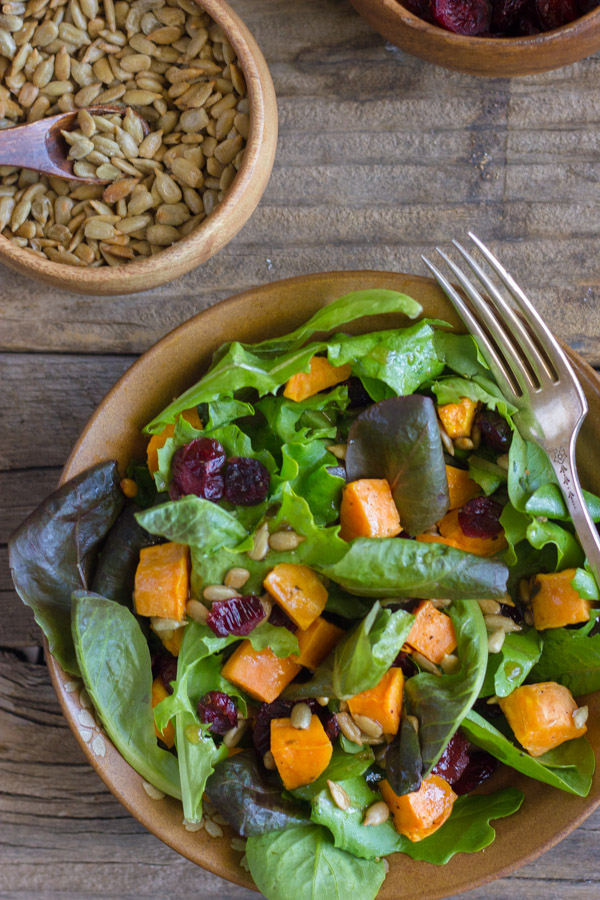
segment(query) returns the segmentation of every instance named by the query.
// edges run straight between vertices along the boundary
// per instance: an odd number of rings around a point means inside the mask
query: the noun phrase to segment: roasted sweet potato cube
[[[301,666],[290,657],[278,658],[269,647],[260,651],[254,650],[249,640],[244,640],[236,649],[223,667],[222,672],[223,677],[240,687],[253,697],[263,702],[269,703],[276,699],[283,690],[301,670]]]
[[[321,615],[328,598],[328,592],[314,570],[306,566],[292,563],[280,563],[275,566],[265,578],[263,582],[265,588],[298,627],[305,630]]]
[[[184,617],[189,585],[189,549],[186,545],[170,542],[145,548],[140,551],[140,558],[135,575],[134,602],[137,615],[168,618],[181,621]]]
[[[402,530],[398,510],[392,496],[390,485],[386,479],[359,479],[344,486],[340,511],[340,535],[346,542],[358,537],[385,538],[398,535]]]
[[[293,790],[298,787],[312,783],[325,771],[331,759],[333,748],[317,715],[312,714],[308,729],[293,728],[290,718],[272,719],[271,724],[271,749],[277,769],[286,789]]]
[[[578,707],[569,689],[555,682],[545,682],[536,684],[520,686],[506,697],[499,699],[499,704],[517,740],[532,757],[540,756],[568,740],[582,736],[587,730],[586,724],[578,725],[573,716]]]
[[[347,364],[335,367],[330,363],[326,357],[314,356],[310,364],[310,371],[306,373],[300,372],[291,377],[285,386],[283,394],[286,398],[299,402],[324,390],[348,379],[351,374],[351,366]]]
[[[374,688],[364,691],[348,700],[348,707],[352,715],[362,715],[374,720],[381,726],[385,734],[396,734],[399,728],[402,705],[404,679],[402,669],[391,667]]]
[[[449,616],[438,609],[427,599],[420,603],[415,612],[415,620],[408,635],[406,642],[411,648],[417,651],[434,663],[439,664],[445,655],[452,653],[457,645],[456,637],[452,621]]]
[[[173,437],[175,429],[175,424],[171,423],[166,425],[164,429],[159,433],[151,436],[150,440],[147,447],[147,466],[152,475],[159,469],[158,456],[158,450],[164,446],[168,438]],[[198,415],[197,408],[194,408],[181,412],[181,416],[195,428],[199,430],[203,428],[203,424]]]
[[[153,681],[152,686],[152,696],[151,700],[153,708],[164,699],[169,696],[161,677],[157,676]],[[155,723],[154,728],[156,736],[169,748],[173,747],[175,742],[175,730],[173,721],[169,721],[163,732],[159,731]]]
[[[446,431],[450,438],[455,439],[470,436],[478,404],[477,402],[463,396],[458,403],[451,403],[442,405],[437,407],[438,414]]]
[[[592,602],[580,596],[571,583],[576,573],[576,569],[572,568],[558,573],[540,574],[533,578],[531,584],[531,605],[534,627],[539,630],[562,627],[588,621]]]
[[[299,630],[296,634],[298,641],[300,652],[298,656],[292,656],[293,660],[299,664],[314,670],[328,655],[344,634],[342,629],[319,616],[306,630]]]
[[[449,510],[460,509],[471,499],[481,494],[481,488],[475,481],[470,478],[467,470],[461,469],[454,466],[450,466],[446,465],[446,471],[449,494]]]
[[[507,544],[503,528],[495,537],[470,537],[464,534],[458,519],[459,509],[452,509],[437,524],[442,537],[452,541],[450,545],[467,552],[486,557],[493,555],[506,548]]]
[[[379,784],[382,795],[390,810],[396,831],[414,842],[420,841],[432,834],[448,819],[457,796],[447,781],[436,774],[424,779],[418,791],[398,796],[384,778]]]

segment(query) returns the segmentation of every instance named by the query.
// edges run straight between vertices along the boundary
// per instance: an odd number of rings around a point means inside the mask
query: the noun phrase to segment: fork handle
[[[568,445],[563,444],[547,449],[550,460],[554,469],[581,546],[597,583],[600,587],[600,535],[589,513],[580,485],[575,460],[575,448],[578,428],[573,434]]]

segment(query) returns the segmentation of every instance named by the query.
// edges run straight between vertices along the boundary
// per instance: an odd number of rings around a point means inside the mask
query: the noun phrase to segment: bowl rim
[[[490,37],[484,36],[459,34],[445,29],[435,24],[422,19],[404,6],[400,0],[363,0],[364,5],[387,12],[394,18],[399,20],[410,29],[423,32],[424,35],[437,37],[441,35],[447,42],[456,43],[466,49],[470,47],[488,47],[509,46],[516,49],[531,50],[542,43],[549,44],[562,40],[565,36],[570,37],[572,32],[577,32],[593,18],[600,14],[600,6],[593,9],[571,21],[557,28],[531,35]]]
[[[415,286],[436,287],[434,280],[423,276],[371,270],[350,270],[304,275],[267,283],[236,294],[199,312],[163,336],[134,362],[106,394],[84,427],[61,473],[60,485],[84,468],[77,456],[106,406],[115,401],[135,369],[153,368],[164,352],[175,355],[179,339],[185,331],[195,328],[215,311],[227,313],[239,305],[252,301],[253,305],[262,297],[282,288],[292,287],[301,290],[318,285],[333,277],[340,286],[337,296],[357,288],[351,286],[357,279],[368,282],[371,277],[386,280],[386,287],[401,289],[393,283],[402,278],[409,280]],[[209,871],[234,883],[256,890],[256,886],[238,865],[230,865],[220,852],[215,860],[199,859],[189,843],[186,849],[179,834],[171,835],[169,827],[158,827],[154,818],[139,809],[140,804],[131,794],[130,789],[125,793],[106,765],[92,754],[76,723],[73,706],[74,695],[65,691],[65,685],[72,677],[63,671],[57,661],[52,657],[44,640],[47,662],[52,682],[64,714],[87,759],[110,790],[132,815],[154,835],[182,855]],[[452,885],[426,894],[414,891],[416,897],[429,900],[441,900],[449,895],[476,888],[505,876],[542,855],[571,833],[600,806],[600,772],[598,766],[591,791],[587,798],[575,798],[564,794],[564,801],[573,800],[581,801],[582,808],[539,846],[522,850],[509,862],[487,873],[471,874],[468,865],[463,866],[459,875],[453,870]],[[560,342],[574,364],[585,388],[600,396],[600,382],[593,368],[568,346]],[[123,759],[105,734],[106,740],[127,770],[141,778]],[[385,882],[378,896],[383,900],[391,900],[393,894],[385,893]],[[497,820],[494,826],[498,832],[506,820]],[[467,858],[466,854],[459,854],[454,860]],[[547,789],[547,785],[538,785],[539,790]],[[323,297],[321,303],[330,302]]]
[[[225,0],[194,0],[223,30],[236,53],[246,84],[250,106],[250,127],[242,163],[223,200],[210,215],[189,234],[154,256],[125,265],[92,268],[71,266],[39,258],[29,250],[18,247],[0,233],[0,261],[22,273],[47,281],[68,290],[93,293],[130,293],[147,289],[136,282],[141,278],[152,281],[151,287],[162,285],[182,273],[171,274],[172,266],[181,258],[182,250],[187,258],[196,252],[198,259],[182,271],[188,271],[203,262],[220,249],[243,227],[264,192],[275,156],[277,132],[277,109],[274,89],[267,64],[249,28]],[[242,200],[255,179],[260,188],[256,201],[247,214],[235,215],[243,209]],[[266,178],[258,178],[257,168],[266,164]],[[225,222],[235,225],[222,240]],[[266,120],[273,108],[276,119]],[[274,131],[275,139],[269,142],[269,130]],[[216,245],[203,254],[202,247]]]

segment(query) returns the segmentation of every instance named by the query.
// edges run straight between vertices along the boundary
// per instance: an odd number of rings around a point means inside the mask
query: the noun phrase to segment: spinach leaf
[[[500,651],[489,655],[486,675],[479,696],[486,697],[493,695],[505,697],[524,682],[529,673],[542,654],[543,640],[541,635],[534,629],[530,629],[524,632],[507,633]]]
[[[331,564],[313,563],[314,567],[350,592],[361,596],[380,597],[399,597],[443,599],[472,598],[501,598],[506,592],[508,570],[504,563],[494,559],[481,557],[441,544],[429,544],[400,538],[380,539],[360,538],[353,541],[341,559]]]
[[[166,502],[160,505],[137,513],[136,518],[138,522],[147,532],[164,537],[171,541],[201,548],[203,553],[210,554],[227,547],[232,548],[248,537],[247,531],[234,515],[211,501],[192,495],[187,495],[179,500]]]
[[[206,784],[206,795],[219,814],[242,836],[258,835],[300,824],[308,823],[308,817],[303,811],[300,805],[283,797],[279,780],[275,778],[270,778],[259,769],[258,761],[254,750],[247,750],[218,763]]]
[[[420,534],[441,519],[448,509],[449,498],[443,451],[434,404],[431,399],[417,394],[388,399],[372,405],[359,415],[350,429],[346,459],[348,481],[364,478],[386,478],[390,485],[404,531],[411,535]]]
[[[293,796],[302,800],[311,801],[322,791],[327,789],[327,780],[340,782],[360,776],[374,763],[374,755],[371,747],[366,746],[360,747],[358,752],[350,754],[346,752],[339,746],[334,746],[330,762],[326,770],[312,783],[295,789],[291,792]]]
[[[79,674],[71,633],[71,596],[74,590],[88,589],[95,550],[116,520],[125,500],[119,486],[120,479],[115,461],[107,461],[89,468],[65,484],[43,501],[25,520],[9,538],[9,563],[14,584],[22,602],[32,608],[37,623],[47,638],[50,651],[66,672]]]
[[[534,682],[555,681],[569,688],[572,694],[577,697],[600,689],[600,634],[587,635],[587,627],[575,629],[557,628],[544,631],[544,642],[541,656],[531,672],[531,679]]]
[[[313,802],[313,820],[330,829],[334,837],[335,845],[360,857],[371,858],[387,855],[393,852],[401,852],[415,859],[438,865],[446,864],[456,853],[476,852],[491,844],[495,837],[495,831],[490,825],[490,820],[506,817],[516,812],[522,804],[523,794],[515,788],[508,788],[489,795],[467,795],[459,797],[454,804],[451,816],[433,835],[414,843],[396,832],[390,820],[378,826],[363,826],[362,822],[366,809],[380,797],[371,791],[362,777],[340,782],[351,798],[351,808],[346,811],[339,810],[332,801],[328,791],[322,791]]]
[[[151,700],[152,675],[150,655],[146,641],[134,616],[128,609],[116,602],[86,592],[75,592],[73,596],[73,639],[78,663],[84,683],[107,733],[125,760],[147,781],[169,795],[180,798],[181,794],[177,760],[172,754],[159,748],[156,740]]]
[[[191,622],[185,629],[177,664],[177,678],[173,685],[173,694],[156,706],[155,715],[158,727],[162,729],[170,718],[174,717],[184,819],[193,824],[202,819],[202,799],[207,780],[212,773],[215,764],[227,757],[228,750],[224,744],[217,746],[209,734],[207,726],[200,724],[196,706],[198,699],[210,690],[222,690],[227,693],[239,696],[239,691],[221,676],[222,659],[218,656],[209,656],[204,641],[204,629]]]
[[[457,673],[440,677],[423,672],[407,680],[405,687],[405,695],[409,711],[419,719],[419,736],[423,761],[423,777],[427,776],[441,755],[448,742],[477,698],[485,675],[488,654],[487,649],[487,636],[485,622],[478,603],[471,600],[455,600],[447,610],[453,623],[457,641],[457,653],[462,667]]]
[[[413,859],[425,861],[437,865],[444,865],[457,853],[476,852],[490,845],[495,840],[495,830],[490,824],[491,820],[507,817],[518,811],[524,799],[522,792],[511,786],[488,795],[480,795],[470,794],[458,797],[454,804],[451,816],[435,833],[417,843],[413,843],[405,839],[401,851]]]
[[[565,742],[542,756],[534,758],[515,745],[483,717],[471,710],[462,722],[461,727],[468,739],[494,756],[502,762],[527,776],[573,794],[584,797],[589,793],[595,765],[595,755],[587,740],[583,737]]]
[[[436,329],[434,336],[434,341],[437,354],[444,362],[447,367],[465,378],[471,379],[480,376],[489,379],[489,369],[480,356],[479,349],[473,336],[469,334],[456,334],[452,332]]]
[[[107,536],[100,550],[97,564],[91,587],[92,592],[131,607],[135,576],[141,549],[157,543],[159,539],[151,535],[140,526],[135,517],[136,505],[128,503],[120,514]]]
[[[403,610],[399,610],[393,613],[389,610],[381,608],[379,602],[375,602],[369,614],[349,632],[342,639],[335,649],[333,669],[333,685],[334,695],[340,699],[346,699],[376,686],[387,671],[400,651],[414,621],[414,616]]]
[[[508,490],[509,497],[514,507],[521,512],[525,512],[527,503],[532,494],[545,484],[556,484],[557,480],[554,470],[544,450],[536,444],[524,440],[515,429],[509,451]]]
[[[128,466],[127,471],[127,477],[135,481],[137,488],[137,493],[135,497],[135,503],[141,510],[153,505],[156,501],[157,490],[153,477],[146,464],[142,464],[131,461]]]
[[[535,516],[544,517],[565,521],[570,521],[570,517],[560,489],[557,484],[549,483],[542,485],[532,493],[525,505],[525,511]],[[590,514],[595,522],[600,522],[600,498],[584,489],[583,494]]]
[[[421,785],[423,764],[418,734],[413,725],[407,717],[403,714],[399,730],[388,748],[386,756],[386,777],[394,792],[399,796],[417,791]]]
[[[332,833],[335,846],[360,858],[367,859],[375,859],[399,850],[406,839],[397,833],[390,819],[379,825],[366,826],[362,824],[365,813],[369,806],[381,799],[381,795],[372,791],[363,777],[356,777],[338,782],[347,793],[351,801],[350,809],[342,810],[335,804],[327,786],[313,798],[311,818],[315,823],[327,827]]]
[[[232,396],[235,391],[253,387],[261,395],[274,392],[297,372],[308,370],[312,356],[328,348],[329,342],[314,342],[304,347],[300,345],[317,331],[329,331],[363,316],[383,313],[400,312],[414,319],[421,311],[420,305],[406,295],[391,291],[369,291],[348,294],[320,310],[306,323],[290,334],[253,345],[246,345],[236,342],[225,345],[216,352],[211,368],[201,380],[185,392],[150,422],[144,430],[148,433],[158,433],[167,423],[174,422],[179,412],[196,405],[213,402],[224,395]],[[337,336],[339,342],[345,336]]]
[[[347,900],[350,895],[366,900],[374,900],[385,878],[384,862],[360,859],[335,847],[328,831],[316,825],[299,826],[248,838],[246,852],[251,875],[260,892],[269,900],[288,900],[293,897],[297,900]]]

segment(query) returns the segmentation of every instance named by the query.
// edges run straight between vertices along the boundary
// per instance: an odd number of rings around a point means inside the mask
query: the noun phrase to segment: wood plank
[[[60,475],[60,467],[52,467],[45,469],[17,470],[0,472],[0,544],[6,543],[10,534],[20,523],[37,505],[42,499],[55,489]]]

